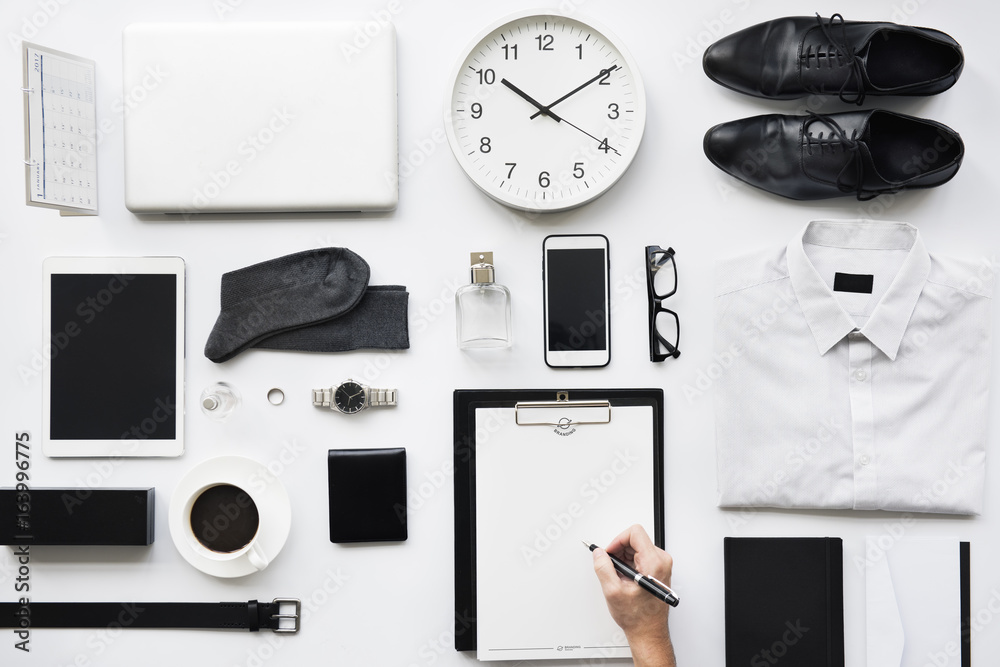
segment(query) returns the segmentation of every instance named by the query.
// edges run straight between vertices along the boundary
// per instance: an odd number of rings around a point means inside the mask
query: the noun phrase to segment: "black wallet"
[[[407,539],[406,498],[406,463],[405,448],[384,449],[346,449],[328,450],[330,532],[330,542],[337,543],[373,542],[380,541],[402,541]]]

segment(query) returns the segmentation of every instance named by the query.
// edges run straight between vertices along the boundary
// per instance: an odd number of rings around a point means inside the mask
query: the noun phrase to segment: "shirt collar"
[[[909,249],[908,255],[866,324],[860,332],[890,359],[895,359],[904,333],[930,270],[930,259],[917,229],[908,223],[864,221],[823,221],[811,221],[797,237],[790,242],[787,249],[787,264],[792,287],[822,356],[857,327],[855,321],[842,307],[832,291],[806,256],[803,244],[814,243],[841,248],[846,252],[856,249]]]

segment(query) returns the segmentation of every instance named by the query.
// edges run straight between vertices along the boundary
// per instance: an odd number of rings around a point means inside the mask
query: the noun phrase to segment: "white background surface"
[[[390,6],[382,1],[339,3],[245,0],[219,16],[225,0],[134,1],[10,0],[4,3],[0,119],[6,136],[0,168],[0,263],[4,276],[0,420],[0,484],[14,483],[14,431],[40,433],[41,381],[18,373],[42,347],[41,260],[47,255],[176,254],[186,258],[188,274],[187,453],[176,460],[47,460],[34,449],[33,480],[37,486],[156,486],[158,537],[151,549],[35,549],[31,565],[31,594],[34,600],[240,600],[296,595],[305,601],[304,629],[297,637],[180,631],[34,631],[29,656],[13,649],[14,633],[0,632],[0,663],[51,665],[207,664],[232,665],[460,665],[474,660],[453,650],[451,391],[458,387],[663,386],[667,399],[666,494],[667,547],[676,558],[674,585],[685,601],[670,617],[680,665],[724,664],[722,540],[723,536],[828,535],[844,537],[847,664],[864,665],[864,580],[854,559],[863,558],[865,535],[949,535],[973,541],[973,662],[990,665],[1000,653],[1000,561],[998,467],[990,459],[984,514],[971,519],[854,512],[722,511],[716,508],[711,395],[684,395],[717,369],[711,356],[712,260],[753,247],[783,245],[812,217],[865,217],[913,222],[932,251],[997,260],[1000,232],[995,223],[998,143],[995,122],[1000,76],[995,60],[997,9],[990,3],[896,0],[816,4],[717,0],[693,3],[586,0],[579,11],[606,25],[627,43],[644,77],[650,113],[643,144],[629,173],[605,197],[579,210],[535,219],[513,213],[481,194],[461,172],[443,139],[442,112],[454,65],[473,35],[501,16],[536,3],[408,2],[397,3],[401,187],[399,210],[386,215],[234,216],[194,221],[136,218],[123,207],[120,29],[132,21],[218,21],[368,18]],[[911,100],[871,100],[869,104],[936,119],[961,132],[968,152],[957,178],[942,188],[859,203],[850,199],[798,204],[738,186],[703,158],[700,137],[716,122],[773,111],[795,112],[806,101],[774,103],[736,95],[710,82],[700,70],[700,54],[714,38],[762,20],[813,11],[931,26],[953,33],[966,50],[967,67],[956,87],[941,96]],[[402,283],[409,287],[411,350],[397,354],[359,353],[319,356],[254,350],[218,367],[200,353],[218,311],[221,273],[299,250],[328,245],[351,247],[372,265],[372,284]],[[112,122],[99,147],[100,217],[62,220],[55,211],[24,207],[20,53],[9,41],[23,34],[34,41],[98,61],[98,117]],[[242,454],[271,465],[290,492],[294,521],[286,548],[266,571],[240,580],[215,580],[184,563],[168,537],[166,519],[171,491],[183,474],[202,460],[221,454]],[[614,299],[611,365],[599,371],[554,371],[542,363],[540,241],[549,233],[606,233],[610,238]],[[406,544],[344,547],[328,543],[325,451],[336,446],[407,446],[412,503]],[[498,279],[513,291],[515,347],[508,353],[470,355],[455,347],[453,292],[468,280],[468,252],[494,250]],[[655,365],[648,362],[642,248],[649,243],[677,249],[681,289],[670,305],[683,319],[682,358]],[[350,418],[313,409],[308,390],[349,377],[400,390],[400,407]],[[225,424],[209,423],[195,404],[201,389],[218,379],[234,383],[244,396],[244,407]],[[0,549],[0,599],[14,599],[15,568],[10,549]],[[286,405],[272,408],[264,397],[272,385],[286,390]],[[837,101],[812,108],[824,112],[846,109]]]

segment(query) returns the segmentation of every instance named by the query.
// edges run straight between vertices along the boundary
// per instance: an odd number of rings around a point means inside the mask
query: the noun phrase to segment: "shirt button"
[[[862,455],[859,459],[860,464],[863,466],[868,466],[871,461],[870,457],[867,455]]]
[[[854,374],[856,379],[861,382],[865,381],[867,377],[867,372],[863,369],[858,369]]]

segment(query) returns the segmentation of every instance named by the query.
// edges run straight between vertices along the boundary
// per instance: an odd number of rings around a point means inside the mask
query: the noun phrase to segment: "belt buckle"
[[[276,605],[279,612],[282,604],[289,604],[294,606],[294,613],[290,614],[275,613],[270,616],[270,619],[278,621],[272,629],[274,633],[294,634],[298,632],[300,628],[301,602],[299,599],[287,598],[274,598],[271,603]],[[291,619],[293,622],[293,627],[281,627],[281,619]]]

